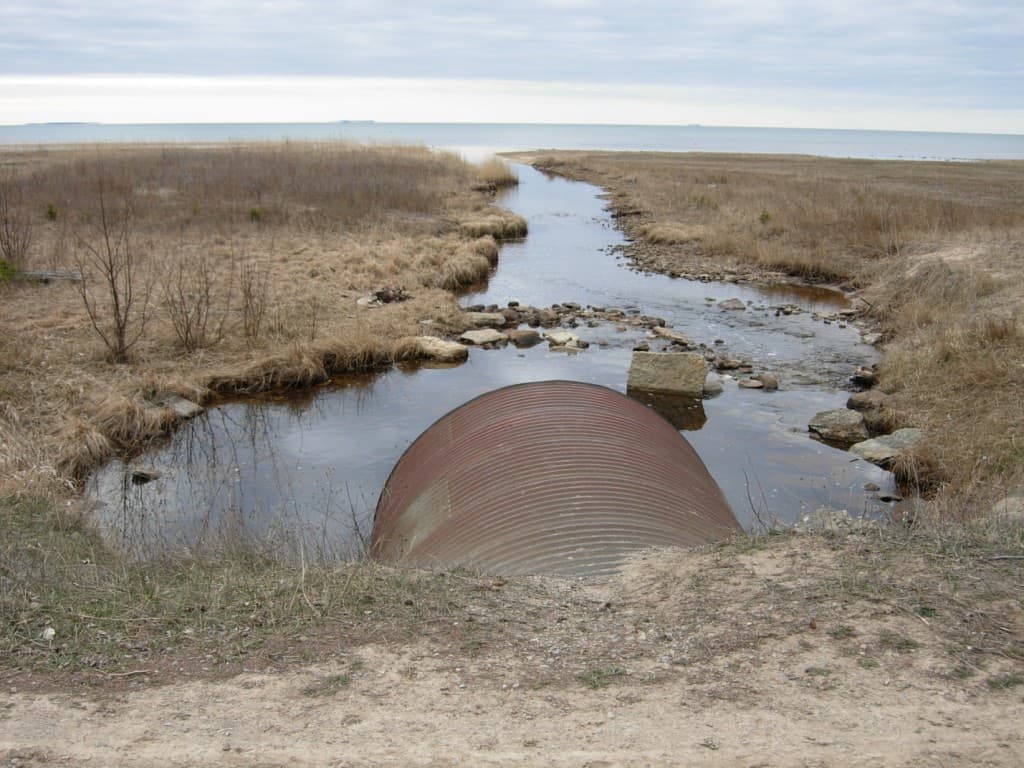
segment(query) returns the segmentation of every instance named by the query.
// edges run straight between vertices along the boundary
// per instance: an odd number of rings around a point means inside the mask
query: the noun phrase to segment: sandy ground
[[[1024,638],[1024,617],[1019,598],[1021,569],[1009,564],[1010,591],[945,594],[939,571],[927,573],[929,557],[894,559],[867,534],[855,534],[832,547],[817,537],[786,536],[755,546],[735,544],[696,554],[677,551],[651,552],[638,558],[620,575],[603,583],[545,578],[482,582],[453,601],[451,613],[417,632],[348,647],[343,638],[299,638],[326,650],[325,661],[308,665],[280,664],[219,679],[181,674],[155,664],[77,689],[41,686],[31,677],[9,677],[0,711],[0,755],[3,765],[293,765],[297,766],[460,765],[650,766],[669,765],[806,766],[1018,766],[1024,764],[1024,685],[994,686],[1024,666],[999,650]],[[893,591],[882,588],[875,578],[893,581]]]

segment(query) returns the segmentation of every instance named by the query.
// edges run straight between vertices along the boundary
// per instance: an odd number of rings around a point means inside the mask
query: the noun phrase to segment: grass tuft
[[[496,189],[511,187],[518,185],[519,181],[518,175],[505,160],[496,157],[492,157],[482,162],[478,167],[477,174],[482,181],[491,188]]]
[[[615,666],[611,666],[606,668],[596,668],[577,675],[577,679],[588,687],[595,690],[607,687],[616,678],[628,675],[628,671],[623,668]]]

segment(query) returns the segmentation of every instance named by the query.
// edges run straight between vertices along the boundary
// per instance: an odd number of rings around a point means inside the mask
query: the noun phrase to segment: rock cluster
[[[651,329],[667,326],[665,319],[641,314],[637,311],[592,306],[584,307],[574,302],[555,303],[548,308],[539,308],[512,301],[504,308],[493,305],[473,305],[466,308],[463,316],[469,326],[478,322],[497,323],[493,315],[501,315],[503,323],[489,327],[513,327],[524,324],[534,328],[549,328],[560,327],[573,328],[601,321],[613,322],[624,327],[641,327]]]

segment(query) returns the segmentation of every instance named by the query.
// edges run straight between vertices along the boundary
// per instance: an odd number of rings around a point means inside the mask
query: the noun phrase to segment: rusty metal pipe
[[[695,451],[677,430],[649,407],[608,388],[578,382],[548,381],[509,386],[477,397],[440,418],[409,447],[394,468],[377,502],[370,553],[377,560],[415,567],[464,567],[499,574],[537,573],[588,574],[612,572],[630,552],[650,546],[708,544],[741,529],[726,500]]]

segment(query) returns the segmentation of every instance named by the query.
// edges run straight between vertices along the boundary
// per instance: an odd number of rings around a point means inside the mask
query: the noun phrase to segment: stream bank
[[[848,509],[852,514],[884,515],[895,492],[888,472],[809,438],[805,427],[814,413],[843,406],[851,372],[874,361],[874,351],[840,315],[848,306],[840,293],[792,286],[760,287],[733,283],[692,281],[638,272],[624,257],[625,240],[605,208],[600,189],[519,167],[521,183],[498,201],[529,220],[530,236],[503,245],[498,265],[485,286],[466,292],[460,300],[465,307],[504,309],[513,304],[549,313],[585,341],[588,348],[570,355],[543,344],[528,348],[472,349],[461,366],[399,366],[381,375],[337,376],[327,385],[301,392],[269,395],[225,404],[188,423],[156,451],[107,465],[89,484],[109,534],[121,546],[143,557],[173,546],[201,550],[227,540],[253,540],[283,556],[332,560],[359,556],[364,546],[380,487],[403,450],[434,420],[476,395],[513,383],[558,378],[598,383],[624,392],[633,348],[669,348],[673,340],[653,334],[656,327],[674,328],[721,359],[740,363],[734,370],[723,370],[723,394],[703,402],[704,417],[686,433],[746,528],[787,525],[822,507]],[[777,378],[778,391],[741,389],[734,373],[744,367]],[[131,480],[139,465],[153,470],[155,480],[140,485]]]

